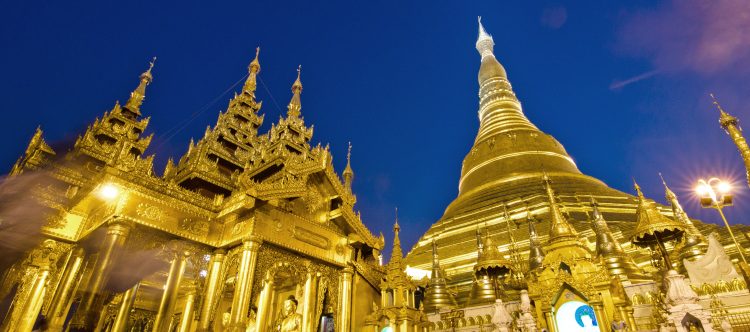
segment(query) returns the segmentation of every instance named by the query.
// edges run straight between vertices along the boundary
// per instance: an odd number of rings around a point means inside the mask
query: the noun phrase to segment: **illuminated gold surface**
[[[13,165],[11,181],[22,181],[29,175],[43,178],[29,192],[48,216],[41,228],[45,240],[4,273],[0,291],[15,298],[2,329],[29,332],[40,313],[46,316],[54,328],[60,330],[73,303],[78,303],[73,319],[68,325],[71,331],[111,330],[120,331],[211,331],[222,329],[244,332],[250,322],[260,331],[267,331],[279,318],[279,298],[296,292],[304,315],[304,331],[316,331],[323,317],[332,317],[337,331],[357,331],[364,327],[365,311],[353,316],[353,297],[372,303],[380,300],[380,282],[386,271],[379,264],[379,254],[384,245],[383,237],[375,237],[365,226],[354,206],[356,198],[350,190],[354,175],[349,153],[343,179],[333,168],[331,152],[327,146],[311,145],[313,130],[302,119],[302,80],[298,70],[287,112],[267,133],[258,133],[264,117],[259,112],[262,103],[254,99],[260,65],[257,51],[241,91],[230,100],[227,111],[220,113],[216,125],[208,128],[200,140],[190,143],[187,153],[176,163],[170,159],[161,177],[153,171],[153,156],[143,156],[153,137],[143,135],[150,119],[141,115],[148,85],[152,83],[154,63],[140,77],[139,83],[124,106],[117,104],[86,129],[63,159],[45,142],[41,128],[35,132],[24,155]],[[249,318],[250,307],[257,307],[257,319]]]

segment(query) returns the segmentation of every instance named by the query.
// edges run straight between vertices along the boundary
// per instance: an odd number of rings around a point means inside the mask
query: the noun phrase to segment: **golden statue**
[[[277,327],[277,331],[284,332],[300,332],[302,324],[302,315],[296,312],[297,308],[298,302],[293,295],[290,295],[288,299],[284,301],[283,306],[283,316],[280,323]]]

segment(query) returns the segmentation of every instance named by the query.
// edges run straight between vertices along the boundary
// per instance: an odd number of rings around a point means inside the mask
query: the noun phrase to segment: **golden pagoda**
[[[259,133],[264,117],[255,95],[260,64],[257,51],[241,91],[234,95],[214,126],[207,128],[201,140],[189,142],[188,151],[175,163],[170,159],[161,177],[153,169],[153,155],[145,156],[153,135],[144,136],[149,120],[142,112],[147,88],[153,81],[153,61],[138,83],[125,105],[118,104],[94,121],[67,151],[52,149],[37,128],[25,153],[12,168],[11,176],[0,185],[5,207],[17,214],[3,224],[0,294],[10,305],[3,313],[2,330],[29,332],[42,318],[52,331],[360,331],[373,302],[380,302],[382,281],[385,271],[378,261],[385,241],[372,235],[353,206],[357,200],[351,190],[353,174],[349,155],[343,181],[334,168],[328,146],[312,145],[313,128],[302,119],[302,82],[299,68],[286,114],[265,133]]]
[[[601,181],[580,172],[573,159],[555,138],[543,132],[527,119],[509,80],[507,72],[495,55],[493,38],[485,29],[480,20],[476,47],[481,59],[478,76],[479,90],[479,128],[473,145],[464,159],[458,185],[458,195],[446,208],[441,218],[432,225],[407,254],[405,261],[416,274],[434,270],[434,252],[441,251],[440,265],[445,289],[455,290],[456,310],[463,310],[467,316],[457,324],[478,328],[487,321],[482,315],[491,315],[490,309],[479,306],[488,297],[488,283],[477,279],[476,268],[487,249],[477,238],[477,229],[481,227],[493,236],[494,245],[501,252],[510,253],[517,271],[511,270],[511,276],[520,274],[525,283],[506,284],[497,294],[511,309],[524,299],[526,288],[533,301],[535,326],[552,331],[564,331],[557,319],[571,321],[563,313],[567,302],[576,303],[602,331],[609,330],[608,324],[628,324],[646,329],[657,327],[651,313],[656,313],[660,278],[653,274],[661,268],[654,259],[657,248],[635,246],[630,240],[634,233],[642,234],[639,221],[658,219],[661,225],[675,225],[689,228],[688,237],[666,245],[665,250],[682,259],[697,259],[706,248],[701,237],[716,231],[725,240],[726,229],[688,219],[681,208],[670,208],[646,199],[640,192],[635,196],[611,188]],[[737,259],[737,247],[723,240],[727,253]],[[510,224],[529,229],[521,236],[514,235]],[[454,326],[430,315],[430,322],[442,321],[437,326]],[[667,196],[669,203],[675,206],[676,197]],[[750,246],[748,239],[743,237],[741,244]],[[736,310],[749,310],[740,305]],[[506,283],[517,279],[505,278]]]

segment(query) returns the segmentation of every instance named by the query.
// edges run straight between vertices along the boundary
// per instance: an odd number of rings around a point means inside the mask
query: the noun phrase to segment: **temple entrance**
[[[563,283],[556,296],[553,297],[553,302],[554,322],[548,320],[548,324],[554,324],[556,332],[600,332],[600,322],[593,307],[589,305],[589,301],[587,297],[567,283]]]
[[[705,331],[703,327],[702,323],[699,319],[695,317],[690,314],[686,314],[686,316],[682,319],[681,323],[683,327],[689,331],[701,332]]]

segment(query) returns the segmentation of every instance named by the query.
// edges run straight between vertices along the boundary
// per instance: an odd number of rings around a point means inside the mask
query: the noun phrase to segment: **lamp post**
[[[743,262],[747,266],[747,260],[744,254],[743,249],[738,242],[723,212],[723,207],[732,205],[733,201],[733,197],[730,193],[731,189],[731,185],[729,183],[715,177],[707,180],[700,179],[696,188],[696,193],[699,195],[702,208],[713,208],[717,210],[725,225],[738,251]]]

